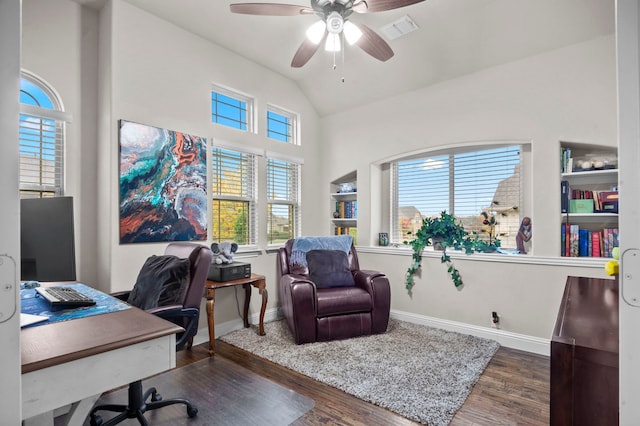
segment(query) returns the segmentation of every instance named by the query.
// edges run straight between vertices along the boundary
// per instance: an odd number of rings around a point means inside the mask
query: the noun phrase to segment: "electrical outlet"
[[[500,318],[499,314],[495,311],[492,311],[491,316],[491,327],[494,328],[500,328]]]

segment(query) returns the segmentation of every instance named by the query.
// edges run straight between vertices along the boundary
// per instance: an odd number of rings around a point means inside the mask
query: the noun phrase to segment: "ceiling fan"
[[[394,55],[393,51],[380,35],[364,24],[352,22],[348,18],[354,12],[362,14],[396,9],[424,1],[425,0],[310,0],[311,8],[297,5],[274,3],[242,3],[229,5],[232,13],[273,16],[293,16],[313,14],[318,15],[322,20],[315,23],[307,31],[307,36],[300,46],[292,59],[291,66],[295,68],[301,67],[307,63],[324,42],[326,50],[335,52],[341,50],[340,36],[342,33],[349,44],[355,44],[371,56],[381,61],[386,61]]]

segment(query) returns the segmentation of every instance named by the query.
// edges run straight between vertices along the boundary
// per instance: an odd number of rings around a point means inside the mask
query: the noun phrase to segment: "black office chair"
[[[152,256],[145,262],[132,291],[113,294],[115,296],[147,311],[183,327],[185,331],[176,336],[176,350],[190,348],[194,337],[198,330],[199,310],[204,288],[212,258],[212,252],[208,247],[193,243],[172,243],[167,246],[164,256]],[[143,392],[141,380],[129,384],[128,392],[128,405],[107,404],[94,407],[90,414],[90,426],[109,426],[117,424],[129,418],[137,418],[141,425],[146,426],[149,424],[144,417],[145,412],[173,404],[185,404],[189,417],[196,417],[198,409],[185,398],[163,399],[154,387]],[[105,422],[97,412],[102,410],[121,413]]]

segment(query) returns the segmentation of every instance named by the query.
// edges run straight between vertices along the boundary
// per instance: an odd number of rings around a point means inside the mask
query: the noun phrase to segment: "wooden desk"
[[[21,330],[22,384],[22,416],[25,425],[53,425],[54,409],[72,404],[67,416],[66,425],[82,425],[92,406],[102,393],[175,367],[175,334],[183,328],[134,307],[116,312],[38,326]]]
[[[618,365],[619,361],[618,346],[618,310],[619,306],[618,291],[618,280],[575,277],[568,277],[551,341],[550,403],[551,425],[618,425]]]
[[[207,280],[205,286],[206,307],[208,322],[209,340],[210,346],[209,353],[211,356],[215,354],[215,326],[214,315],[215,293],[216,289],[241,285],[245,288],[244,317],[244,327],[249,328],[248,315],[248,311],[251,295],[251,286],[257,288],[262,296],[262,303],[259,322],[259,335],[265,335],[264,328],[264,317],[268,298],[265,276],[252,273],[250,277],[241,279],[223,282],[219,282]]]

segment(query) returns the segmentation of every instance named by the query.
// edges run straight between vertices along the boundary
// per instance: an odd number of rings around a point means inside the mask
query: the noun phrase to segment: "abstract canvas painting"
[[[207,239],[206,150],[206,140],[200,137],[128,121],[120,120],[119,125],[120,161],[119,189],[120,195],[120,244],[129,243],[175,241],[201,241]]]

